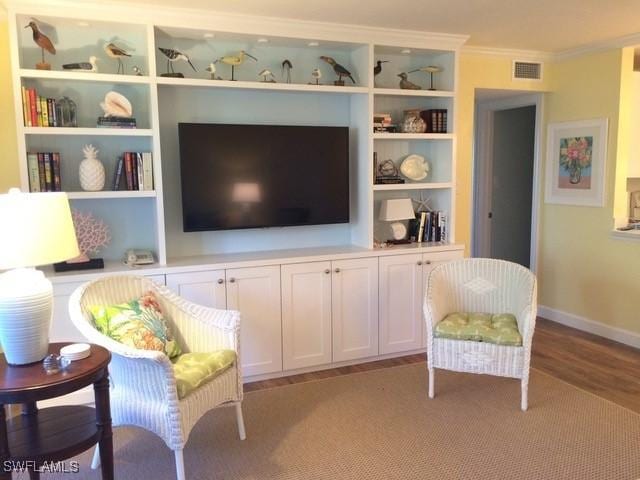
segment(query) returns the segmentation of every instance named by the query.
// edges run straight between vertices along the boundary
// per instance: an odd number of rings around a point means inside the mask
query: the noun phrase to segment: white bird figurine
[[[234,75],[235,66],[239,66],[243,64],[246,57],[252,58],[255,61],[257,61],[257,58],[251,55],[242,49],[237,55],[229,55],[221,57],[216,61],[218,61],[231,66],[232,72],[231,81],[235,80]]]
[[[141,68],[137,66],[133,66],[132,69],[132,70],[136,76],[142,76],[143,74]]]
[[[131,57],[131,55],[122,48],[119,47],[113,43],[107,43],[104,47],[106,54],[111,58],[117,59],[118,63],[118,68],[117,73],[120,74],[120,73],[124,74],[124,66],[122,62],[122,57]]]
[[[180,60],[188,62],[194,71],[197,71],[190,59],[186,54],[176,49],[167,49],[159,47],[159,51],[164,54],[167,58],[167,73],[160,76],[183,77],[183,74],[175,72],[173,66],[173,62]]]
[[[416,84],[415,84],[408,80],[408,76],[407,73],[403,72],[397,75],[401,78],[401,79],[399,83],[400,88],[403,89],[416,90],[420,90],[423,88]]]
[[[268,69],[264,69],[258,73],[259,76],[263,77],[262,82],[272,83],[276,83],[275,77],[273,73]]]
[[[221,80],[221,77],[217,76],[216,75],[216,68],[215,64],[217,63],[217,60],[213,62],[209,64],[209,65],[206,69],[206,71],[210,73],[210,79],[213,80]]]
[[[312,71],[311,75],[315,80],[315,85],[319,85],[319,81],[321,77],[322,79],[322,74],[319,68],[314,68]]]
[[[98,71],[97,64],[97,57],[91,55],[88,62],[82,62],[66,64],[62,65],[63,70],[68,70],[88,72],[94,72],[94,73]]]

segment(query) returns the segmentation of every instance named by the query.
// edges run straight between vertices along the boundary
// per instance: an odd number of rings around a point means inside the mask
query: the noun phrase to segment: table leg
[[[21,406],[21,414],[24,415],[29,415],[36,414],[38,410],[36,402],[34,401],[35,402],[31,402],[23,403]]]
[[[36,469],[31,469],[33,470],[29,470],[29,476],[30,480],[40,480],[40,472]]]
[[[9,453],[7,433],[6,424],[6,420],[5,405],[0,404],[0,480],[11,480],[11,471],[6,471],[5,461],[9,459]]]
[[[100,380],[94,383],[94,390],[96,410],[96,419],[97,425],[101,432],[99,443],[99,448],[101,464],[102,480],[114,480],[112,429],[110,411],[109,385],[108,370],[105,368],[103,376]]]

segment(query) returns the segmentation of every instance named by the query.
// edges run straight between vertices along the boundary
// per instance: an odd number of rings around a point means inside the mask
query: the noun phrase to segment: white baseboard
[[[538,306],[538,315],[546,319],[587,332],[640,349],[640,334],[635,332],[612,326],[573,314],[559,310],[544,306]]]

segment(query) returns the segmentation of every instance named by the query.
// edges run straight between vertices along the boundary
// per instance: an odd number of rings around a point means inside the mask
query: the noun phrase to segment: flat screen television
[[[185,232],[343,223],[349,222],[349,127],[255,125],[179,123],[179,133],[183,226]]]

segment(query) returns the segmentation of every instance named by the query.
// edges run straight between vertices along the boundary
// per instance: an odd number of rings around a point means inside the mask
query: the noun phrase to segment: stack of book
[[[29,187],[31,192],[57,192],[62,191],[61,187],[60,164],[60,154],[57,152],[29,152],[27,156]]]
[[[31,127],[56,127],[60,126],[60,122],[58,118],[57,103],[55,99],[42,97],[38,95],[36,89],[32,88],[27,88],[23,86],[22,91],[23,114],[24,118],[24,126]]]
[[[388,113],[374,113],[373,124],[374,132],[396,132],[396,126],[392,122],[391,115]]]
[[[420,112],[421,118],[427,123],[426,133],[447,133],[447,109],[428,109]]]
[[[445,243],[448,241],[447,234],[447,217],[444,211],[431,211],[427,212],[419,212],[415,220],[410,220],[409,231],[409,235],[411,240],[419,242],[441,242]]]
[[[97,125],[98,128],[137,128],[136,123],[136,119],[131,117],[102,116],[98,118]]]
[[[146,191],[154,190],[153,179],[153,171],[152,156],[150,152],[124,152],[118,161],[114,177],[113,190]]]

